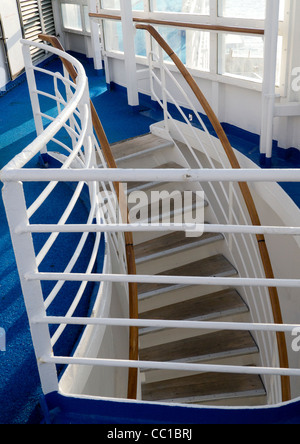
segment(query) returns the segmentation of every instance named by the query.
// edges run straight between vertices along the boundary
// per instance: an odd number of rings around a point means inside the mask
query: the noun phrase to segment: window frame
[[[205,24],[214,26],[239,27],[243,27],[253,29],[265,29],[265,20],[257,19],[248,19],[219,16],[219,0],[210,0],[209,11],[209,15],[192,14],[168,12],[155,12],[151,11],[151,0],[144,0],[144,11],[133,10],[134,17],[148,19],[171,21],[180,23],[181,22],[189,24],[199,24],[199,18],[201,18],[201,24]],[[223,74],[218,72],[221,61],[219,39],[220,31],[210,31],[210,68],[209,72],[191,68],[187,69],[196,77],[206,79],[253,90],[262,91],[263,83],[240,77],[236,77],[227,73]],[[289,35],[289,14],[290,0],[285,0],[285,10],[283,20],[279,22],[279,35],[283,39],[280,74],[280,84],[276,86],[276,93],[284,96],[286,88],[286,80],[287,76],[286,67],[287,47]],[[101,0],[99,0],[100,9],[98,13],[112,15],[120,15],[120,10],[114,9],[105,9],[101,8]],[[104,46],[104,52],[107,57],[111,57],[122,58],[122,54],[111,51],[106,51]],[[143,65],[147,65],[147,57],[137,56],[137,62]],[[147,36],[148,41],[147,50],[149,46],[149,36]],[[182,29],[189,29],[188,27]]]
[[[84,11],[84,7],[88,7],[88,0],[59,0],[59,11],[61,23],[62,31],[68,33],[78,34],[82,35],[89,36],[91,35],[91,31],[87,29],[87,26],[86,19]],[[62,4],[80,5],[80,13],[82,26],[82,30],[79,30],[71,28],[67,28],[64,26],[62,10]]]

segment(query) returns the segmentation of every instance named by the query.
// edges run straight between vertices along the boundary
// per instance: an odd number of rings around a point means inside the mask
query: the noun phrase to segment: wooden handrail
[[[208,31],[243,34],[264,35],[265,33],[264,29],[254,28],[240,27],[219,25],[215,25],[195,23],[174,21],[142,18],[133,17],[133,21],[136,23],[156,25],[177,27]],[[109,14],[95,13],[89,13],[89,16],[93,18],[98,18],[112,20],[121,20],[121,16]]]
[[[106,161],[109,168],[117,168],[117,166],[114,158],[106,135],[101,122],[92,101],[90,99],[90,102],[93,126],[104,155]],[[131,232],[124,232],[126,251],[127,270],[129,275],[136,275],[136,266],[133,240],[133,236]],[[129,314],[131,319],[138,319],[138,300],[137,283],[129,283]],[[130,327],[129,342],[129,359],[137,361],[138,359],[138,327]],[[137,395],[137,384],[138,370],[134,368],[129,370],[128,379],[128,399],[136,399]],[[128,212],[125,213],[124,203],[126,198],[122,187],[119,182],[114,182],[114,186],[122,215],[128,221]],[[43,34],[39,34],[40,39],[49,43],[54,47],[62,51],[65,51],[57,37]],[[73,65],[61,56],[61,60],[68,72],[74,83],[76,83],[77,73]]]
[[[148,31],[169,56],[177,67],[194,93],[211,123],[223,147],[233,169],[239,169],[240,165],[233,149],[217,117],[197,84],[185,66],[159,33],[152,26],[138,24],[136,28]],[[256,226],[262,226],[251,191],[247,183],[238,183],[245,202],[253,225]],[[269,253],[264,235],[256,235],[259,249],[266,277],[266,278],[274,279],[274,274]],[[274,320],[275,324],[283,324],[283,321],[277,288],[268,288]],[[285,334],[281,332],[276,333],[277,338],[279,358],[281,368],[289,368],[288,354],[287,349]],[[289,401],[291,398],[290,377],[286,376],[281,376],[282,398],[283,402]]]

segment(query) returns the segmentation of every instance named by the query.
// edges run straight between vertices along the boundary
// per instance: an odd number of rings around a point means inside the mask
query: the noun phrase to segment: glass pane
[[[263,78],[264,64],[264,42],[263,37],[251,36],[232,34],[225,34],[219,37],[221,61],[221,65],[218,70],[222,74],[227,74],[242,78],[259,82],[262,82]]]
[[[181,29],[163,26],[158,26],[158,31],[181,60],[188,67],[205,71],[209,71],[210,49],[210,37],[208,32]],[[170,60],[166,53],[165,59]]]
[[[117,22],[113,20],[105,20],[104,24],[105,46],[106,50],[109,51],[119,52],[123,53],[124,51],[123,41],[122,26],[121,22]],[[141,56],[147,57],[145,32],[141,30],[137,30],[135,38],[135,43],[136,55]]]
[[[255,0],[257,1],[249,0],[219,0],[219,15],[225,17],[245,18],[250,19],[264,19],[265,17],[266,4],[266,0]]]
[[[144,0],[131,0],[132,2],[132,9],[135,11],[144,11]]]
[[[111,51],[124,52],[123,44],[122,31],[122,26],[121,22],[113,21],[115,20],[105,20],[104,23],[105,46],[105,47],[107,51]]]
[[[104,9],[115,9],[120,10],[120,0],[101,0],[101,7]]]
[[[151,0],[151,11],[166,12],[193,13],[205,15],[209,15],[209,0],[199,0],[195,1],[189,0]]]
[[[83,30],[82,25],[81,14],[80,5],[74,4],[68,4],[62,3],[61,8],[62,6],[62,11],[63,25],[65,28],[75,30],[81,31]]]
[[[146,33],[142,30],[137,30],[136,32],[135,41],[135,45],[136,55],[145,57],[147,56],[146,43]]]
[[[83,6],[84,13],[85,29],[87,32],[91,32],[90,21],[89,13],[89,9],[88,6]]]
[[[210,33],[201,31],[187,30],[186,33],[186,64],[188,68],[197,69],[203,71],[210,71]]]
[[[266,0],[255,0],[257,1],[249,0],[219,0],[218,4],[219,6],[219,16],[250,19],[265,19],[266,5]],[[280,6],[279,17],[282,22],[284,18],[285,0],[280,0]]]

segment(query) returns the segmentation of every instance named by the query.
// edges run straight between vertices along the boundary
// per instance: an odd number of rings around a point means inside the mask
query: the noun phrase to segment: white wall
[[[22,70],[24,66],[22,51],[20,41],[22,37],[21,27],[19,17],[17,4],[16,0],[1,0],[0,5],[0,17],[1,17],[4,35],[7,38],[6,43],[8,53],[8,57],[11,73],[13,78],[17,76]],[[4,59],[5,61],[3,47],[1,52],[0,48],[0,88],[3,88],[10,80],[9,71],[3,63]]]

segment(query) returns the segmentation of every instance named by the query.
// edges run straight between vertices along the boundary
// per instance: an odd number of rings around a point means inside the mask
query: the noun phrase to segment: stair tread
[[[140,319],[185,320],[200,320],[202,321],[215,318],[221,315],[225,316],[231,314],[248,312],[249,311],[248,307],[237,291],[233,289],[223,290],[222,291],[192,299],[181,302],[145,312],[139,314]]]
[[[236,270],[230,262],[221,254],[216,255],[191,263],[184,265],[174,269],[168,270],[164,272],[158,274],[158,276],[193,276],[201,276],[205,277],[212,276],[220,277],[227,276],[233,276],[237,274]],[[146,294],[159,291],[163,289],[168,291],[175,287],[179,287],[176,284],[172,285],[168,285],[157,283],[145,283],[141,284],[138,284],[138,292],[140,297]]]
[[[153,197],[153,201],[147,198],[143,207],[139,201],[137,206],[135,198],[133,203],[128,201],[129,216],[131,223],[142,222],[151,224],[152,223],[167,223],[169,224],[177,222],[182,223],[182,219],[184,219],[184,215],[189,212],[196,212],[196,208],[204,208],[208,206],[208,202],[202,199],[201,195],[198,196],[194,191],[191,196],[186,197],[185,192],[178,190],[170,194],[167,190],[165,194],[158,195]],[[194,219],[198,215],[193,215]],[[202,224],[202,220],[198,223]]]
[[[224,238],[222,234],[214,233],[204,233],[201,237],[195,238],[186,237],[186,233],[182,232],[173,232],[166,235],[135,245],[135,256],[138,263],[146,260],[149,258],[154,258],[158,256],[162,256],[170,254],[174,252],[191,248],[201,245],[220,240]]]
[[[257,353],[258,349],[254,340],[249,331],[220,331],[211,333],[154,346],[140,350],[140,359],[143,361],[153,361],[196,362],[219,357],[223,357],[236,356],[244,354]]]
[[[143,401],[184,402],[203,402],[206,400],[250,396],[263,396],[267,394],[261,379],[258,375],[215,373],[202,373],[202,374],[145,384],[142,385],[142,397]]]
[[[161,138],[149,133],[149,134],[144,135],[122,141],[111,145],[111,148],[115,159],[119,160],[126,157],[137,154],[142,154],[144,150],[146,153],[148,149],[154,149],[173,144],[171,142]]]

